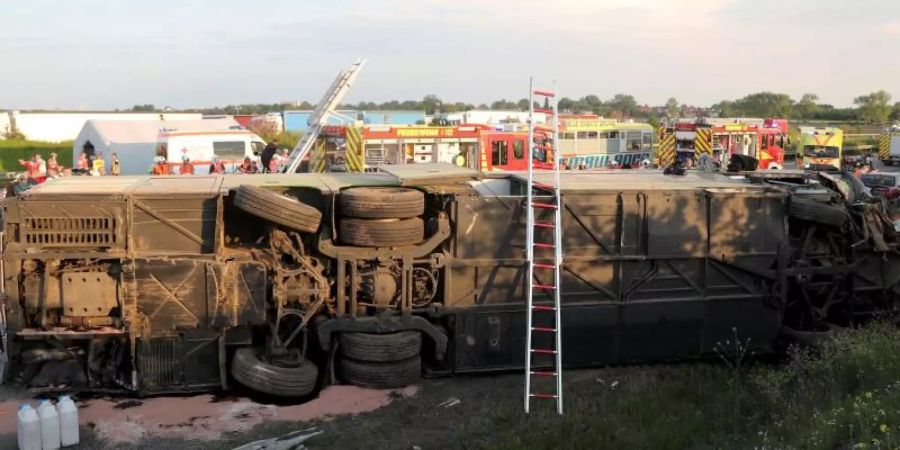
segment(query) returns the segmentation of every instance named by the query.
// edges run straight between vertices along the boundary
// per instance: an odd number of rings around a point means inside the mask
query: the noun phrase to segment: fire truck
[[[743,122],[726,123],[726,119],[720,119],[716,124],[705,120],[693,122],[678,122],[661,129],[659,160],[661,166],[666,166],[677,160],[690,160],[696,162],[705,154],[725,167],[733,155],[744,155],[758,159],[760,169],[782,169],[784,165],[784,149],[787,144],[787,121],[782,119],[766,119],[762,126]]]
[[[900,123],[890,128],[886,128],[879,139],[878,148],[879,157],[885,165],[894,165],[900,162]]]
[[[338,171],[357,172],[377,170],[377,166],[403,164],[443,162],[484,171],[515,171],[527,169],[527,131],[512,127],[496,129],[483,125],[469,125],[456,126],[325,126],[311,153],[309,163],[312,172]],[[549,138],[544,130],[535,134],[534,168],[552,168],[552,156]]]

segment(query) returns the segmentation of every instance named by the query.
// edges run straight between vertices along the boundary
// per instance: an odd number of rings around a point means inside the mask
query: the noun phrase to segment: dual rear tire
[[[414,383],[421,377],[421,353],[422,335],[417,331],[402,331],[397,333],[381,334],[350,332],[343,332],[340,337],[340,354],[338,360],[338,368],[342,378],[346,383],[366,388],[398,388]]]
[[[342,217],[339,226],[339,234],[342,242],[351,245],[363,247],[395,247],[419,244],[424,238],[424,222],[420,217],[424,212],[424,194],[414,189],[387,187],[363,187],[347,189],[341,192],[340,201]]]

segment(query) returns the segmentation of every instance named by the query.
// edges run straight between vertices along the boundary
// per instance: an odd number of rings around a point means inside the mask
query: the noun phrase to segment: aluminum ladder
[[[317,104],[307,121],[309,127],[291,153],[284,172],[289,173],[296,173],[303,160],[312,148],[322,129],[327,123],[329,117],[336,116],[345,119],[334,112],[356,78],[365,63],[365,59],[359,59],[349,69],[339,72],[335,80],[323,97]]]
[[[546,399],[555,401],[558,415],[563,413],[561,322],[561,297],[562,233],[561,225],[562,209],[560,182],[560,168],[561,156],[558,151],[558,99],[554,90],[535,90],[533,77],[529,82],[528,154],[526,251],[528,268],[527,307],[525,385],[524,409],[529,414],[532,399]],[[535,137],[537,129],[551,132],[554,163],[552,173],[552,185],[535,181],[534,159]],[[536,112],[545,113],[552,122],[551,127],[536,125],[534,116]],[[552,305],[545,303],[535,304],[535,292],[553,296]],[[549,257],[542,257],[538,263],[535,255],[537,249],[543,254],[553,250],[552,262],[548,262]],[[535,96],[550,104],[550,108],[534,108]],[[553,356],[553,364],[548,364],[534,358],[544,359]],[[535,190],[552,193],[552,195],[535,196]],[[549,215],[550,219],[536,219],[538,215],[544,216]],[[549,381],[555,381],[555,388],[549,388]],[[534,391],[535,386],[543,386],[541,391]],[[552,235],[552,241],[547,241],[547,234]]]

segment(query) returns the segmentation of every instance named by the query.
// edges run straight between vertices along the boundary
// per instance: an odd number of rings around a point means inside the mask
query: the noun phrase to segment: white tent
[[[110,155],[116,152],[120,161],[121,175],[146,174],[152,167],[159,135],[162,130],[180,130],[200,132],[232,131],[241,126],[232,118],[218,118],[220,119],[165,121],[154,120],[142,121],[95,120],[87,121],[73,144],[73,156],[72,167],[76,166],[80,153],[102,153],[108,171],[110,167]]]

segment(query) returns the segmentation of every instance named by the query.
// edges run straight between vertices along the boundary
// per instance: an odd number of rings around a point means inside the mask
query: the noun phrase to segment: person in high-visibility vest
[[[194,166],[190,162],[190,158],[184,155],[182,164],[180,166],[180,175],[194,175]]]
[[[209,174],[221,174],[226,172],[225,166],[223,162],[219,161],[217,156],[213,156],[212,162],[209,167]]]
[[[156,162],[151,171],[151,175],[161,176],[162,175],[169,175],[170,173],[169,167],[166,162],[165,157],[158,156],[154,158]]]

